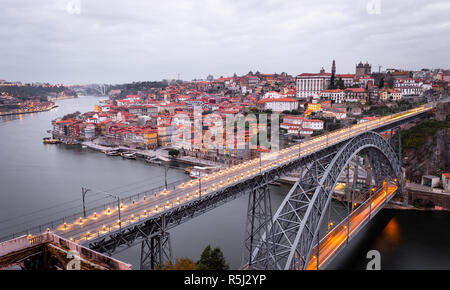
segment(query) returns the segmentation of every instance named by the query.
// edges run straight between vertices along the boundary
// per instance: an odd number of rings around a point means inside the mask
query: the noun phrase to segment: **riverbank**
[[[49,98],[48,97],[49,101],[57,101],[61,100],[74,99],[78,98],[78,96],[59,96],[61,97]]]
[[[49,111],[55,108],[60,107],[56,104],[53,105],[43,109],[27,110],[21,110],[14,112],[9,112],[3,113],[5,112],[0,112],[0,116],[5,116],[16,115],[27,114],[43,112]]]
[[[118,150],[129,151],[135,152],[137,157],[140,157],[146,159],[153,158],[164,159],[168,159],[174,162],[179,163],[196,166],[200,166],[217,167],[221,168],[226,165],[219,163],[188,156],[184,156],[175,158],[169,156],[168,151],[164,149],[144,150],[131,149],[127,147],[122,146],[116,147],[112,147],[104,146],[94,142],[90,141],[86,141],[81,143],[82,146],[85,146],[89,149],[102,152],[114,150]]]

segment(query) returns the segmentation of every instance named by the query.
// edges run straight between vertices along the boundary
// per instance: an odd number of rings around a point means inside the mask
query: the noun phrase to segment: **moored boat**
[[[109,151],[105,151],[105,154],[108,156],[118,156],[121,154],[117,151],[115,150],[111,150]]]
[[[146,159],[147,164],[148,163],[160,165],[163,163],[160,161],[155,157],[152,158],[150,157]]]
[[[58,144],[62,142],[58,139],[47,138],[43,138],[43,143],[46,144]]]
[[[126,153],[122,153],[122,157],[124,158],[131,159],[136,159],[136,153],[130,152],[124,152]]]

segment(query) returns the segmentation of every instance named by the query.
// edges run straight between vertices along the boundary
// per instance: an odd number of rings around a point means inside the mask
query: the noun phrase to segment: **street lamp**
[[[259,156],[259,164],[260,174],[261,176],[262,170],[262,151],[258,152],[260,153]]]
[[[201,180],[202,176],[201,175],[201,171],[199,174],[199,198],[201,198]]]
[[[86,194],[90,191],[92,191],[92,190],[82,187],[82,197],[83,207],[84,217],[86,217],[85,199]]]
[[[105,195],[113,198],[117,198],[118,204],[119,225],[120,230],[121,228],[121,220],[120,201],[120,197],[116,195],[111,194],[106,192],[99,191],[97,192],[102,193]],[[86,188],[83,187],[82,190],[83,207],[84,215],[85,219],[86,217],[85,198],[85,197],[88,192],[93,191],[93,190]]]

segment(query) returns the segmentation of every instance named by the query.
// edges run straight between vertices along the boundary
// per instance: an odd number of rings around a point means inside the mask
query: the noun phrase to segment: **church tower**
[[[336,66],[335,61],[334,59],[332,64],[332,68],[331,72],[332,70],[332,75],[334,75],[335,77],[336,73]]]

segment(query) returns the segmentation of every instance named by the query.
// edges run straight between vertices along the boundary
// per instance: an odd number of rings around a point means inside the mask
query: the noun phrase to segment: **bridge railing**
[[[84,219],[84,212],[79,212],[68,216],[67,216],[38,225],[0,238],[0,242],[13,239],[21,236],[30,234],[35,235],[40,234],[48,230],[53,230],[65,223],[71,223],[76,221],[80,219],[80,218]],[[136,202],[142,201],[145,198],[147,198],[164,190],[166,186],[160,186],[155,188],[134,194],[120,199],[120,203],[125,206],[133,204],[133,201]],[[88,217],[106,210],[109,208],[112,210],[117,209],[119,201],[115,200],[86,210],[86,217]],[[167,189],[171,190],[175,189],[178,185],[185,181],[182,180],[167,184]]]

